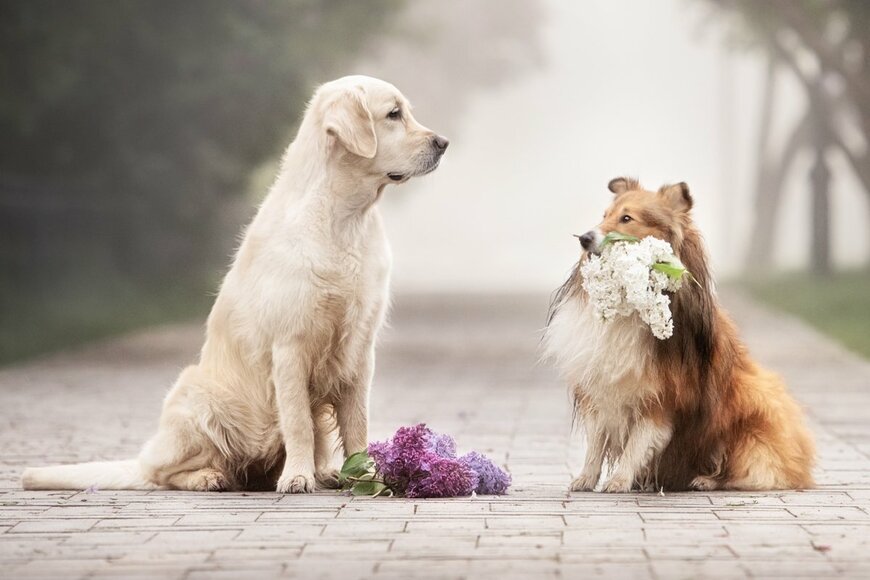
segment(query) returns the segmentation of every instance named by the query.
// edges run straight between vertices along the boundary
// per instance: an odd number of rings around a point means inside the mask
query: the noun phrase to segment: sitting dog
[[[185,369],[166,397],[157,432],[135,460],[26,469],[21,480],[25,489],[130,489],[233,490],[266,486],[283,493],[311,492],[317,482],[328,486],[337,483],[337,472],[329,466],[333,453],[331,429],[336,423],[346,456],[367,448],[368,402],[375,361],[374,341],[387,311],[391,253],[375,204],[388,183],[400,183],[435,170],[449,142],[416,122],[406,99],[392,84],[364,76],[350,76],[322,85],[311,99],[295,140],[286,151],[277,179],[248,229],[213,306],[199,362]]]
[[[557,362],[572,387],[577,414],[583,423],[588,447],[584,467],[571,486],[572,491],[591,491],[597,486],[605,459],[611,467],[610,477],[603,485],[604,492],[627,492],[631,490],[762,490],[808,488],[813,486],[814,445],[799,408],[779,378],[755,364],[740,340],[736,328],[718,304],[701,236],[691,220],[692,198],[686,183],[661,187],[657,192],[643,190],[636,180],[617,178],[608,184],[615,197],[599,226],[580,237],[584,252],[570,277],[555,294],[545,336],[545,354]],[[651,236],[667,241],[695,279],[670,296],[675,331],[670,339],[657,340],[636,314],[606,322],[599,321],[583,290],[579,264],[591,253],[599,253],[604,235],[613,231],[641,238]]]

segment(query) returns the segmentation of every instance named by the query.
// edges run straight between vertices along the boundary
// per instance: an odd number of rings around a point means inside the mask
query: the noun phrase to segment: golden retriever
[[[208,318],[206,337],[199,362],[185,369],[165,399],[157,433],[145,445],[137,459],[26,469],[21,479],[25,489],[135,489],[228,490],[268,488],[287,493],[312,492],[317,483],[333,486],[337,474],[330,464],[333,454],[331,429],[336,423],[346,456],[366,448],[368,433],[368,402],[375,361],[375,340],[387,311],[391,253],[376,205],[386,185],[434,171],[449,143],[413,118],[408,101],[392,84],[366,76],[349,76],[321,85],[310,101],[296,137],[285,152],[277,179],[246,232]]]

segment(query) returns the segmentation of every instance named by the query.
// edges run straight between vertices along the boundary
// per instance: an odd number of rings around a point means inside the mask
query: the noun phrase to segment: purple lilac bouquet
[[[390,440],[370,444],[367,451],[354,454],[347,459],[341,471],[345,486],[357,495],[402,495],[415,498],[467,496],[473,494],[504,494],[511,483],[511,476],[480,453],[473,451],[457,458],[455,441],[451,436],[436,433],[421,423],[415,426],[399,428]]]

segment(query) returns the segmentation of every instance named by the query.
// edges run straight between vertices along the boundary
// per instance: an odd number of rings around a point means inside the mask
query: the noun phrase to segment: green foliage
[[[382,495],[388,489],[386,485],[380,481],[370,480],[357,481],[350,489],[353,496],[372,496],[376,497]]]
[[[612,231],[605,235],[602,241],[602,246],[607,246],[615,242],[619,242],[620,241],[624,242],[635,243],[640,241],[640,239],[632,235],[624,234],[616,231]]]
[[[821,277],[805,273],[786,274],[774,277],[758,277],[744,281],[753,296],[774,307],[798,316],[825,333],[839,341],[852,350],[870,358],[870,273],[870,269],[835,273]]]
[[[374,462],[369,458],[367,452],[363,451],[350,455],[345,461],[341,469],[340,474],[342,481],[346,481],[349,477],[358,478],[370,473],[374,466]]]
[[[169,204],[198,215],[197,202],[238,193],[249,169],[283,145],[315,83],[324,80],[360,48],[369,33],[382,30],[399,3],[389,0],[371,2],[298,0],[239,2],[232,0],[188,0],[184,2],[119,0],[70,1],[25,0],[5,2],[0,7],[0,114],[0,171],[43,178],[73,179],[88,186],[124,186],[116,195],[135,197],[147,194],[149,206],[181,197],[188,201]]]
[[[383,495],[392,495],[392,491],[386,486],[384,482],[378,479],[374,462],[364,450],[351,455],[345,461],[340,471],[339,478],[343,488],[350,491],[353,495],[358,496],[364,495],[377,497]]]
[[[114,312],[125,303],[112,293],[114,286],[192,288],[191,296],[205,295],[214,282],[206,277],[225,265],[232,240],[225,229],[236,231],[244,214],[238,211],[252,169],[277,156],[291,139],[299,117],[315,85],[346,72],[343,67],[357,58],[369,39],[383,35],[404,5],[403,0],[262,0],[258,1],[216,0],[153,1],[123,0],[10,0],[0,3],[0,334],[28,333],[9,308],[38,312],[59,303],[76,312],[90,311],[90,297]],[[87,321],[62,316],[50,321],[38,316],[46,347],[63,345],[77,335],[91,336]],[[0,360],[30,351],[0,345]],[[89,297],[66,292],[88,281]],[[104,326],[95,320],[93,328],[126,328],[127,324]]]
[[[667,262],[660,262],[653,264],[652,269],[663,273],[672,279],[677,280],[681,279],[688,271],[679,259],[675,259]]]
[[[60,287],[38,287],[25,292],[0,294],[0,365],[49,351],[131,330],[138,327],[165,323],[194,316],[203,317],[211,304],[211,297],[196,284],[181,280],[171,285],[134,282],[121,277],[102,274],[99,280],[99,288],[95,289],[85,276]]]

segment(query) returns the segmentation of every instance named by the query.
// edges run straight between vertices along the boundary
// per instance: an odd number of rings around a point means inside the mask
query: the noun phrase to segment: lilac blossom
[[[479,453],[472,451],[459,458],[459,461],[474,471],[478,477],[478,481],[475,490],[476,494],[489,495],[503,495],[511,484],[511,476],[493,463],[490,459]]]
[[[457,459],[455,441],[451,436],[434,432],[423,424],[399,428],[390,440],[371,443],[368,448],[368,452],[385,484],[396,494],[404,494],[408,497],[441,497],[466,496],[474,492],[485,494],[504,494],[510,484],[510,476],[481,454],[473,452]]]
[[[477,486],[478,476],[471,468],[459,461],[451,458],[436,457],[431,460],[425,476],[411,481],[408,486],[406,492],[406,497],[433,498],[463,496],[469,496]]]

